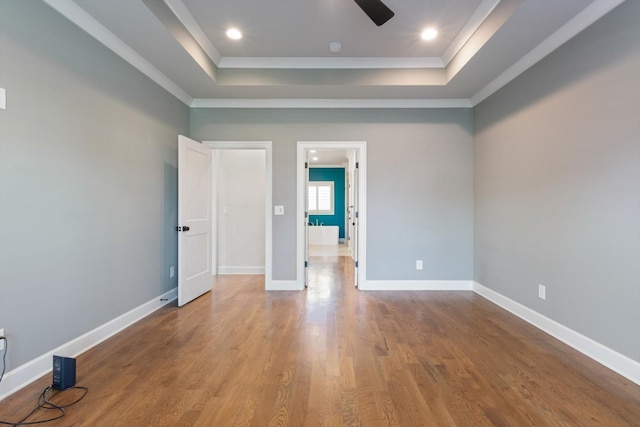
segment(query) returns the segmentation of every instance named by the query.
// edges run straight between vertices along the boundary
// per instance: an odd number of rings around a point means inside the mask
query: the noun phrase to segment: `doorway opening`
[[[358,141],[299,141],[297,148],[297,179],[298,197],[297,230],[298,288],[302,289],[316,279],[316,275],[309,277],[309,270],[313,262],[326,263],[328,259],[353,268],[353,285],[364,290],[366,255],[366,198],[366,143]]]
[[[211,256],[212,274],[264,274],[265,290],[270,290],[272,282],[272,154],[270,141],[203,141],[203,145],[213,149],[213,170],[214,180],[212,200],[212,241]]]

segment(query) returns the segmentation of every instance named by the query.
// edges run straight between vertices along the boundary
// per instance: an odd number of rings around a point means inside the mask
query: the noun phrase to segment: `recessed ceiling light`
[[[436,38],[438,34],[437,30],[434,28],[427,28],[421,33],[421,37],[422,39],[427,41],[432,40]]]
[[[314,161],[318,161],[318,157],[314,157],[316,156],[312,157],[313,162]]]
[[[226,32],[227,37],[234,40],[238,40],[242,38],[242,33],[236,28],[229,28]]]

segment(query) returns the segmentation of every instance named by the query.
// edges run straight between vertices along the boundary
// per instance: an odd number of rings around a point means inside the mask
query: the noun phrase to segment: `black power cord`
[[[8,341],[6,337],[2,336],[1,335],[0,340],[0,341],[4,341],[4,350],[2,358],[3,365],[2,370],[0,373],[0,381],[1,383],[3,377],[4,377],[6,366],[6,357],[8,349]]]
[[[88,392],[88,388],[86,387],[78,386],[70,387],[64,390],[60,390],[59,393],[63,391],[75,389],[84,391],[84,393],[78,398],[72,402],[64,405],[59,405],[50,401],[51,397],[47,397],[48,392],[55,389],[50,385],[44,389],[38,398],[38,404],[30,413],[17,422],[12,422],[0,420],[0,425],[7,425],[13,427],[29,425],[43,424],[57,420],[65,416],[67,408],[79,402],[85,397]],[[47,410],[55,410],[60,411],[58,415],[48,419],[36,421],[26,421],[40,409]],[[0,372],[0,382],[1,382],[6,370],[6,356],[8,349],[8,341],[6,337],[0,337],[0,341],[4,341],[5,343],[4,351],[2,357],[3,368]]]

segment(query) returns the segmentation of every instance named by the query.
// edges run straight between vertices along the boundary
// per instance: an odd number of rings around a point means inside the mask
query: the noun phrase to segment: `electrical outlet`
[[[421,260],[417,260],[416,263],[416,270],[422,270],[423,268],[423,261]]]
[[[172,266],[170,268],[169,275],[170,273],[170,278],[174,278],[175,274],[175,268],[176,267]]]
[[[538,297],[543,300],[546,300],[546,288],[544,285],[540,284],[538,286]]]
[[[5,348],[5,342],[4,340],[0,340],[0,351],[3,351]],[[0,337],[5,337],[5,335],[4,328],[0,328]]]

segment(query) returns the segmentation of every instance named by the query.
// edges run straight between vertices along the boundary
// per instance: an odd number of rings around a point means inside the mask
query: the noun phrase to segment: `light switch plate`
[[[6,89],[2,88],[0,88],[0,109],[5,110],[6,110]]]
[[[274,207],[274,211],[275,215],[284,215],[284,206],[280,205]]]

